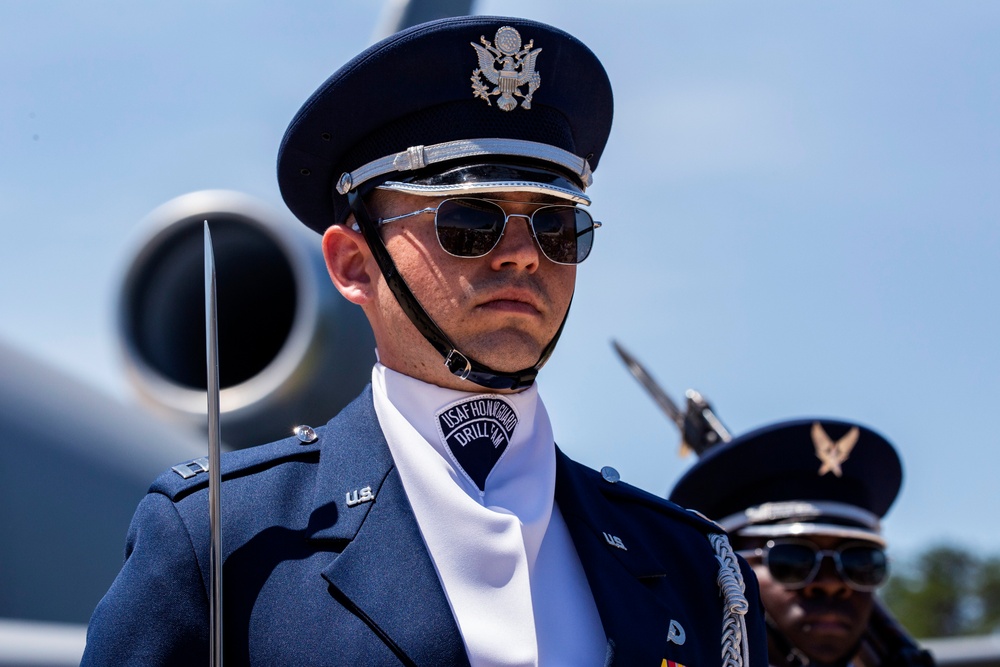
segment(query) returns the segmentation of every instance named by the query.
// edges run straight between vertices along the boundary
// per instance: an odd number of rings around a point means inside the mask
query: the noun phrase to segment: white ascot
[[[578,555],[554,500],[556,459],[551,423],[534,386],[514,395],[474,394],[437,387],[393,371],[378,363],[373,370],[374,406],[414,514],[459,628],[473,667],[568,666],[604,665],[606,637]],[[517,417],[502,454],[490,470],[482,489],[463,468],[445,440],[438,414],[475,395],[494,401],[501,397]]]

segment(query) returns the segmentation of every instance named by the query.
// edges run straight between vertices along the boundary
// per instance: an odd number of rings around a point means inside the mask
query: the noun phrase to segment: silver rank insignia
[[[540,85],[540,74],[535,71],[535,63],[541,48],[533,50],[533,39],[522,49],[522,41],[519,32],[511,26],[503,26],[496,31],[494,47],[484,36],[480,38],[482,46],[470,42],[478,54],[479,67],[473,71],[471,79],[474,96],[482,99],[491,104],[489,97],[500,95],[496,105],[503,111],[509,111],[517,107],[516,97],[523,97],[521,105],[524,109],[530,109],[532,96]],[[525,85],[529,86],[526,94],[522,93],[519,88]],[[487,81],[495,85],[492,91],[483,79],[484,75]]]
[[[811,436],[814,444],[816,456],[822,464],[817,474],[821,476],[831,471],[837,478],[842,476],[841,466],[848,458],[859,438],[860,433],[858,428],[854,427],[845,435],[835,442],[827,434],[819,422],[815,422],[812,427]]]

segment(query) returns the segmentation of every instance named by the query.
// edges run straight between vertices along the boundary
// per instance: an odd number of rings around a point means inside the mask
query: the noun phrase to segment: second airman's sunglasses
[[[864,592],[874,590],[886,580],[888,573],[888,559],[883,549],[876,544],[864,542],[851,542],[840,545],[836,549],[824,550],[807,540],[788,539],[784,540],[769,540],[763,548],[738,552],[746,557],[753,556],[761,557],[773,579],[790,589],[804,588],[814,580],[820,569],[823,559],[827,557],[832,559],[842,580],[853,589]]]

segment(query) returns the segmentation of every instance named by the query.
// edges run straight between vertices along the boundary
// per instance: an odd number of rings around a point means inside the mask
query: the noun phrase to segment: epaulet
[[[606,466],[598,473],[589,469],[591,474],[597,476],[603,481],[602,490],[606,497],[612,498],[617,502],[629,502],[639,504],[659,511],[691,526],[706,534],[725,533],[724,528],[701,513],[694,510],[684,508],[671,501],[622,481],[614,468]]]
[[[289,460],[315,456],[318,452],[326,426],[315,429],[301,424],[293,429],[293,435],[285,439],[223,454],[221,475],[223,480],[253,471],[269,468]],[[149,493],[160,493],[175,501],[208,485],[208,460],[206,456],[178,464],[160,475],[149,488]]]

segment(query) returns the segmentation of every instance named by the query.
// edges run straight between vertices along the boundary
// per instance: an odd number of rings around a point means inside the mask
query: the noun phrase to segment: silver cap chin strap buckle
[[[445,366],[455,375],[464,380],[468,379],[469,375],[471,374],[472,368],[470,361],[460,352],[456,349],[451,349],[444,360]]]

